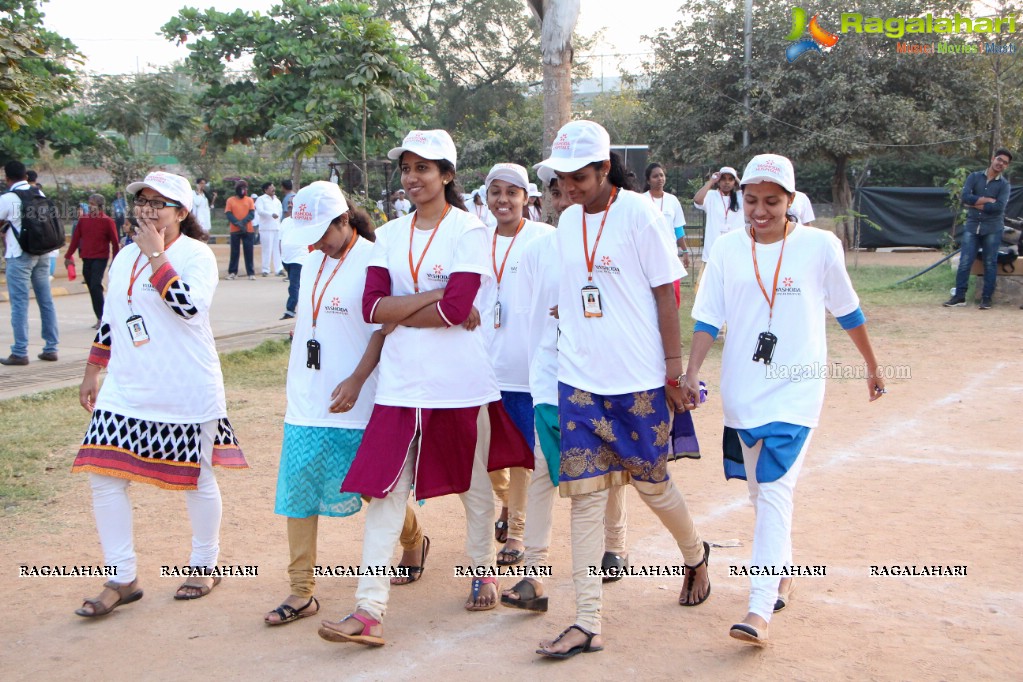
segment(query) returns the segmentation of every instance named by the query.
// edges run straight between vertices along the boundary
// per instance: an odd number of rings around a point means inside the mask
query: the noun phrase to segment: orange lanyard
[[[417,263],[413,264],[413,259],[412,250],[416,224],[418,216],[418,211],[414,212],[410,230],[409,259],[410,270],[413,280],[415,293],[419,293],[418,274],[426,254],[433,240],[436,235],[440,225],[448,213],[451,207],[451,204],[446,204],[444,211],[436,226],[433,229],[425,247]]]
[[[151,262],[147,260],[147,264],[138,269],[138,265],[141,259],[145,254],[141,252],[141,247],[140,252],[137,257],[135,262],[132,267],[127,294],[129,308],[131,309],[132,305],[133,288],[135,283],[145,269],[147,265],[151,266]],[[163,253],[165,253],[170,247],[180,236],[180,234],[164,246]]]
[[[508,257],[520,232],[526,220],[522,217],[510,244],[504,256],[499,270],[496,261],[496,247],[498,235],[496,228],[492,244],[492,262],[496,277],[498,290],[499,290],[505,267]]]
[[[775,300],[777,289],[777,285],[781,267],[788,230],[789,223],[787,220],[785,224],[781,250],[775,271],[771,296],[769,298],[760,276],[757,260],[756,251],[755,229],[751,227],[751,246],[753,263],[756,279],[764,297],[769,305],[769,315],[768,332],[770,329],[770,325],[773,318],[773,307]]]
[[[727,222],[727,217],[730,210],[730,196],[728,201],[726,201],[725,196],[718,190],[720,195],[724,211],[724,221]]]
[[[601,237],[609,210],[609,209],[617,194],[618,188],[614,187],[611,193],[601,221],[600,227],[591,252],[587,253],[588,238],[586,220],[586,207],[582,205],[583,221],[583,227],[584,255],[586,262],[589,282],[593,282],[593,271],[597,246]]]
[[[344,251],[325,284],[324,288],[320,293],[319,300],[316,296],[316,290],[326,262],[327,256],[323,258],[312,287],[311,302],[313,306],[312,313],[312,328],[314,337],[318,317],[323,298],[331,282],[359,238],[357,234],[353,234],[352,238]]]

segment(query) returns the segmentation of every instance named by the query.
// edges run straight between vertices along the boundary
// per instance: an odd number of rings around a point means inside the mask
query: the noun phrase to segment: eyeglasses
[[[138,207],[148,206],[154,209],[160,210],[166,207],[178,208],[182,207],[180,204],[160,199],[148,199],[141,195],[136,195],[133,200],[133,204]]]

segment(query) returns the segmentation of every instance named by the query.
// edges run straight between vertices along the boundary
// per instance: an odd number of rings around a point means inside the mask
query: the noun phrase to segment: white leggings
[[[89,474],[92,489],[94,514],[106,565],[116,567],[115,581],[122,584],[134,581],[137,576],[137,563],[134,549],[132,507],[128,491],[129,481],[101,474]],[[192,528],[192,552],[188,563],[192,566],[216,567],[219,550],[219,533],[222,511],[221,496],[212,468],[213,441],[217,426],[217,419],[201,425],[201,466],[196,491],[185,491],[187,506]]]
[[[758,483],[756,479],[756,468],[763,442],[758,440],[753,447],[748,447],[740,439],[743,455],[750,499],[755,509],[755,523],[752,547],[751,566],[783,567],[792,565],[792,549],[791,534],[794,488],[812,437],[812,431],[808,435],[799,454],[787,473],[774,482]],[[769,575],[750,575],[751,586],[748,611],[770,622],[782,577]]]

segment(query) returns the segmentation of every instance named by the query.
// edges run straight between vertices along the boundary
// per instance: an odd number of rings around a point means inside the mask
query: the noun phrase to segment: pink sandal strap
[[[352,618],[363,624],[363,630],[357,634],[361,635],[366,634],[368,629],[376,625],[380,625],[380,621],[375,620],[371,618],[362,616],[357,613],[352,613],[346,618]]]

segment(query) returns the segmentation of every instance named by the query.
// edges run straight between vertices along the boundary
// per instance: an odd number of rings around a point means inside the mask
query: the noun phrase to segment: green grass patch
[[[5,436],[0,441],[0,514],[26,503],[45,501],[53,498],[69,485],[68,472],[89,423],[89,416],[78,403],[78,387],[70,387],[0,402],[0,432]],[[225,384],[229,391],[240,389],[284,390],[290,344],[286,341],[266,341],[253,349],[221,355]]]
[[[851,280],[865,307],[932,305],[945,300],[955,283],[955,274],[947,263],[943,263],[929,272],[902,284],[898,282],[920,271],[924,267],[910,266],[864,266],[854,269],[850,267],[849,272]]]

